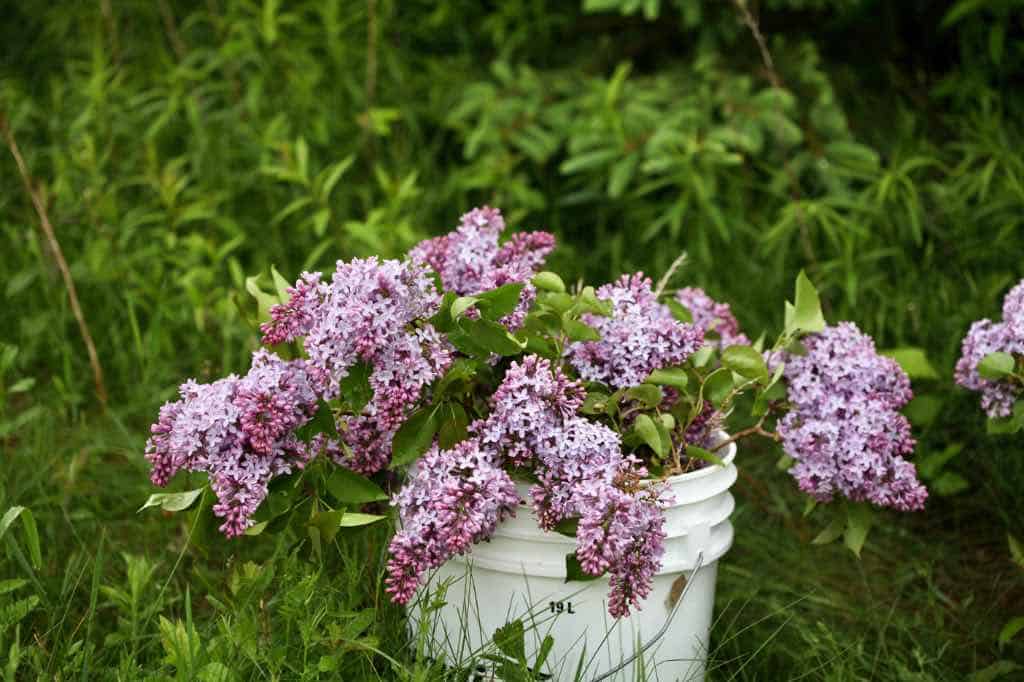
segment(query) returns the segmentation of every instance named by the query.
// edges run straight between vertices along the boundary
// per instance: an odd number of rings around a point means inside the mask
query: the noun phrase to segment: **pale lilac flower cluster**
[[[146,457],[152,464],[151,481],[162,487],[181,469],[207,473],[218,502],[214,507],[214,513],[225,520],[220,530],[229,537],[240,535],[252,524],[251,516],[267,494],[267,484],[273,478],[304,466],[314,453],[294,435],[294,430],[309,420],[316,408],[317,398],[307,363],[303,360],[285,361],[263,349],[255,352],[250,372],[242,377],[231,375],[210,384],[199,384],[191,379],[180,387],[180,400],[163,405],[146,446]]]
[[[555,238],[547,232],[516,233],[505,245],[499,246],[499,238],[506,226],[500,210],[484,206],[471,211],[462,216],[459,227],[447,235],[423,241],[409,252],[411,259],[428,265],[438,273],[445,288],[462,296],[480,293],[509,283],[525,283],[517,309],[501,320],[510,329],[515,330],[522,326],[527,311],[536,294],[535,288],[529,283],[555,245]]]
[[[873,340],[849,321],[804,338],[807,355],[791,355],[785,358],[785,377],[791,409],[780,421],[777,428],[785,451],[797,461],[790,470],[803,491],[820,501],[830,501],[837,493],[855,501],[863,501],[904,511],[922,509],[928,494],[917,478],[915,466],[902,457],[913,451],[914,445],[908,420],[898,411],[912,396],[908,377],[894,360],[878,355]]]
[[[575,414],[583,399],[583,389],[545,359],[529,355],[520,362],[511,365],[492,399],[492,414],[471,426],[483,447],[491,448],[516,466],[531,468],[539,481],[530,492],[540,526],[550,531],[562,520],[579,517],[577,556],[584,570],[596,575],[607,571],[612,575],[608,610],[614,617],[624,616],[648,594],[663,553],[664,530],[659,487],[640,488],[637,484],[647,473],[639,461],[622,453],[619,435],[607,427]]]
[[[729,304],[716,301],[706,294],[705,290],[695,287],[687,287],[677,291],[675,298],[682,305],[688,309],[692,316],[694,324],[701,328],[705,335],[714,334],[718,335],[717,348],[721,350],[733,345],[750,345],[750,340],[740,331],[739,324],[732,312]]]
[[[583,379],[605,383],[616,388],[628,387],[642,383],[653,370],[682,363],[704,344],[704,330],[697,325],[682,323],[676,320],[667,306],[658,302],[652,290],[652,282],[641,273],[623,276],[617,282],[600,287],[597,291],[597,298],[612,304],[611,317],[589,314],[582,316],[583,321],[596,329],[601,336],[601,340],[572,343],[566,350],[566,357]]]
[[[480,447],[476,440],[466,440],[447,450],[440,450],[435,446],[420,459],[417,472],[396,497],[403,526],[390,542],[390,557],[387,567],[386,589],[397,603],[407,603],[414,593],[424,572],[441,565],[454,555],[467,553],[472,545],[491,537],[498,522],[514,514],[520,500],[515,485],[509,476],[497,463],[493,453]]]
[[[369,380],[374,396],[360,414],[341,417],[340,431],[351,455],[335,448],[329,449],[340,463],[362,473],[374,473],[388,464],[392,438],[427,386],[450,367],[453,351],[446,341],[426,320],[437,311],[441,299],[425,266],[416,263],[372,258],[339,262],[330,284],[321,284],[319,273],[305,274],[293,289],[293,300],[270,310],[276,325],[270,331],[275,337],[290,340],[300,335],[311,364],[322,372],[319,389],[328,400],[339,395],[339,385],[357,362],[367,363],[373,368]]]
[[[1014,402],[1021,395],[1022,387],[1017,383],[1004,380],[991,380],[980,377],[977,366],[985,356],[994,352],[1005,352],[1017,356],[1024,355],[1024,279],[1004,297],[1003,310],[1003,319],[1000,323],[985,319],[974,322],[963,340],[961,356],[957,363],[954,374],[957,383],[966,388],[981,393],[981,404],[988,416],[994,418],[1006,417],[1011,414]]]

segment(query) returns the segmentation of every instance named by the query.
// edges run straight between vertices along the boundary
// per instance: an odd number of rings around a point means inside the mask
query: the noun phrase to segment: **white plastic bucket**
[[[500,524],[491,541],[475,546],[469,555],[453,558],[431,575],[410,612],[414,634],[419,630],[424,606],[444,588],[444,605],[425,614],[431,656],[464,665],[489,642],[498,628],[518,618],[525,623],[527,661],[532,664],[545,636],[550,634],[555,642],[543,670],[555,681],[573,680],[582,660],[584,680],[616,680],[700,681],[704,676],[719,559],[730,549],[734,533],[729,518],[735,507],[729,489],[736,480],[735,442],[724,449],[723,466],[714,465],[667,479],[675,501],[666,510],[666,538],[662,569],[655,577],[651,594],[629,617],[616,620],[607,615],[608,579],[566,583],[565,555],[574,551],[575,539],[540,529],[529,505],[521,504],[517,516]],[[493,664],[481,660],[478,679],[497,679],[488,672]],[[526,501],[529,484],[520,486],[521,497]],[[682,593],[682,600],[673,616],[673,606]]]

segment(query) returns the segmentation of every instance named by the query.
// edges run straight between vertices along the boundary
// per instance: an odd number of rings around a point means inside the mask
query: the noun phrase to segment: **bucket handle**
[[[635,661],[644,653],[654,646],[666,633],[678,611],[681,604],[694,582],[693,578],[703,565],[703,551],[700,551],[697,556],[690,578],[672,608],[666,620],[658,632],[629,657],[610,670],[597,677],[593,678],[592,682],[601,682],[611,677]]]

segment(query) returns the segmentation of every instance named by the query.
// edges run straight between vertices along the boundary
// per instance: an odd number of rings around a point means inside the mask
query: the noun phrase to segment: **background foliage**
[[[691,256],[679,277],[731,302],[746,329],[780,328],[782,299],[800,267],[817,283],[830,320],[853,319],[883,347],[924,346],[938,377],[918,382],[911,411],[934,496],[925,515],[885,518],[858,561],[840,548],[809,545],[821,527],[767,453],[749,452],[737,518],[737,545],[723,564],[713,664],[718,679],[777,679],[799,672],[812,679],[952,680],[1009,677],[1022,656],[1024,561],[1006,535],[1024,536],[1024,454],[1020,440],[988,437],[975,398],[951,387],[951,369],[970,320],[998,315],[998,298],[1024,274],[1023,14],[1020,0],[767,0],[738,3],[710,0],[517,0],[489,5],[468,0],[410,1],[100,0],[13,5],[0,29],[2,109],[42,192],[81,297],[110,389],[109,409],[101,409],[67,295],[10,155],[0,160],[0,297],[0,509],[28,508],[0,528],[6,558],[1,561],[0,646],[8,679],[120,678],[243,679],[434,677],[438,671],[404,653],[403,615],[383,600],[376,568],[384,546],[376,529],[343,540],[327,566],[252,541],[187,548],[198,527],[136,510],[149,492],[142,452],[146,426],[183,377],[242,371],[256,340],[235,304],[246,277],[273,264],[288,277],[356,255],[398,254],[424,236],[448,230],[463,210],[486,201],[503,208],[515,227],[550,229],[561,239],[553,269],[599,282],[638,268],[658,276],[683,249]],[[764,35],[764,55],[742,8]]]

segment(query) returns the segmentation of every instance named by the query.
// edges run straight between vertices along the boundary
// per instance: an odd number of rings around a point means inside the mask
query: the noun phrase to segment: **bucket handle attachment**
[[[703,551],[699,551],[690,576],[690,578],[672,608],[666,620],[658,632],[629,657],[610,670],[597,677],[593,678],[592,682],[601,682],[611,677],[635,661],[643,654],[659,642],[662,637],[666,634],[679,609],[680,605],[693,584],[693,578],[702,567],[703,563]]]

